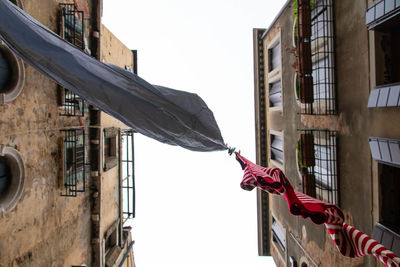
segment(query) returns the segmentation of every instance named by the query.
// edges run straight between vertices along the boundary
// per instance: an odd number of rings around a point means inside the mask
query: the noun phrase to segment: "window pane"
[[[277,81],[277,82],[270,84],[269,101],[270,99],[270,107],[274,107],[281,106],[282,102],[281,83],[281,81]]]
[[[280,65],[281,60],[280,49],[280,43],[279,43],[268,51],[270,51],[270,71],[274,70],[276,68]]]

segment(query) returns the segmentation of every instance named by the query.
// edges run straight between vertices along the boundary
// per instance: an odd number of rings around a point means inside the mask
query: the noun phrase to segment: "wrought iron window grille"
[[[299,88],[297,97],[301,103],[301,114],[318,115],[332,115],[337,113],[336,102],[336,96],[335,67],[334,60],[335,56],[334,37],[334,25],[332,0],[316,0],[312,8],[310,8],[308,0],[299,1],[297,32],[298,32],[297,44],[299,69],[298,70],[298,86]],[[305,7],[301,7],[300,3],[304,3]]]
[[[134,163],[134,130],[125,130],[121,132],[121,139],[122,149],[121,158],[122,178],[121,185],[123,193],[123,212],[122,210],[123,218],[123,224],[129,220],[135,218],[135,186]]]
[[[63,155],[62,159],[63,169],[62,173],[63,183],[64,188],[61,196],[73,197],[77,196],[78,192],[85,192],[86,188],[85,173],[85,154],[86,150],[85,148],[86,144],[85,131],[82,129],[70,129],[68,130],[61,130],[64,134],[63,141],[63,147],[62,151]]]
[[[303,192],[318,199],[334,204],[339,204],[339,182],[337,158],[337,133],[327,130],[300,130],[300,136],[297,147],[299,168],[302,175],[303,183]]]
[[[85,25],[84,12],[76,9],[75,5],[66,3],[59,4],[60,8],[60,36],[81,50],[85,50]],[[59,114],[62,116],[74,116],[83,117],[85,112],[85,103],[83,99],[79,96],[67,89],[63,87],[59,86],[59,103],[61,110]]]

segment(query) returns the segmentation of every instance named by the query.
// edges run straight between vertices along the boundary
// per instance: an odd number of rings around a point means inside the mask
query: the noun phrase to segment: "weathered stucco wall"
[[[102,214],[101,231],[104,232],[119,218],[120,206],[120,190],[119,186],[120,178],[120,169],[118,165],[107,171],[102,171],[102,198],[108,200],[102,202]],[[102,24],[101,37],[102,47],[101,60],[104,62],[111,63],[122,68],[128,66],[133,69],[133,58],[132,51],[128,48],[120,41]],[[101,111],[101,125],[103,129],[111,127],[122,129],[129,129],[126,125],[109,115]],[[117,136],[118,140],[117,144],[120,144],[120,138]]]
[[[21,198],[14,209],[0,219],[0,266],[8,266],[13,263],[17,266],[66,266],[77,265],[85,263],[90,267],[91,261],[90,234],[90,213],[89,192],[82,193],[75,198],[61,197],[61,186],[59,178],[60,160],[61,152],[59,142],[63,135],[59,130],[81,125],[76,117],[65,117],[59,116],[59,108],[57,104],[57,85],[25,64],[26,79],[24,87],[19,97],[13,101],[0,106],[0,144],[12,147],[19,151],[24,162],[25,172],[25,187]],[[58,31],[58,18],[57,14],[59,1],[37,1],[23,0],[25,11],[54,31]],[[82,3],[81,7],[89,9],[91,1],[77,1]],[[87,124],[87,118],[82,118],[83,123]]]
[[[400,129],[396,128],[391,131],[387,120],[400,125],[398,114],[394,109],[378,109],[372,110],[367,108],[368,98],[371,89],[369,75],[369,55],[368,32],[365,23],[366,1],[342,1],[333,1],[334,7],[336,56],[335,60],[337,101],[338,114],[331,116],[320,116],[300,115],[300,106],[296,98],[295,85],[296,57],[293,39],[293,28],[294,22],[292,2],[288,4],[279,17],[270,28],[264,40],[265,49],[280,34],[281,50],[282,109],[267,110],[267,131],[277,131],[282,132],[284,140],[284,162],[283,167],[286,175],[296,189],[302,191],[302,186],[296,159],[296,146],[299,135],[298,129],[328,129],[338,132],[337,155],[338,160],[340,205],[346,215],[346,221],[368,234],[372,234],[372,228],[375,222],[372,215],[373,206],[372,177],[372,161],[368,140],[368,136],[381,136],[391,138],[398,138]],[[277,264],[289,263],[289,257],[293,256],[299,264],[302,257],[308,260],[311,265],[330,266],[376,266],[376,258],[369,256],[354,260],[341,256],[323,226],[314,225],[309,221],[290,215],[284,197],[270,196],[270,208],[272,216],[280,222],[285,229],[287,246],[286,251],[282,252],[271,239],[271,252]],[[265,62],[268,63],[268,53],[264,52],[266,56]],[[265,93],[268,100],[268,86]],[[375,202],[375,209],[379,206]],[[268,81],[268,72],[265,79]]]
[[[133,70],[133,58],[132,51],[127,47],[120,41],[102,24],[102,29],[101,38],[102,46],[101,61],[109,63],[122,67],[120,68],[125,68],[125,66],[130,66]],[[129,128],[127,126],[118,120],[115,119],[111,116],[103,112],[102,111],[101,119],[103,127],[119,127],[123,129]]]

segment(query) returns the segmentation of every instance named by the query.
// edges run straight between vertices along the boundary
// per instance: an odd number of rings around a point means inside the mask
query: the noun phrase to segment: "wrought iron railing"
[[[121,136],[122,152],[121,159],[122,167],[122,185],[121,185],[123,193],[123,224],[129,219],[135,218],[135,192],[134,159],[134,130],[126,130],[121,132]]]
[[[71,197],[76,197],[79,192],[85,192],[85,131],[82,129],[71,129],[67,130],[61,130],[64,134],[63,143],[63,147],[62,151],[63,155],[62,160],[63,168],[63,185],[64,189],[61,195]]]
[[[59,4],[60,8],[60,33],[61,37],[77,47],[82,50],[86,49],[85,48],[85,33],[84,12],[76,9],[76,5],[72,4],[63,3]],[[65,88],[60,86],[59,89],[59,104],[61,107],[60,115],[65,116],[77,116],[81,117],[84,116],[85,110],[85,103],[83,99],[79,96],[69,90]]]
[[[299,168],[301,172],[303,181],[303,192],[318,199],[334,204],[339,204],[339,188],[337,156],[337,133],[327,130],[301,130],[297,148]]]
[[[302,114],[318,115],[328,115],[337,113],[336,105],[335,72],[335,67],[334,60],[335,56],[334,37],[334,22],[332,0],[315,0],[311,8],[309,0],[299,0],[298,14],[297,43],[299,62],[298,98],[302,104],[301,111]]]

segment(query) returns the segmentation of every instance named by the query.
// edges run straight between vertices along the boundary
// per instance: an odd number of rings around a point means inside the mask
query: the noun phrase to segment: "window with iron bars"
[[[298,81],[299,93],[298,97],[302,105],[301,114],[324,115],[337,114],[336,105],[335,74],[334,55],[335,57],[334,36],[334,28],[332,0],[315,0],[311,8],[309,0],[299,1],[298,16],[298,35],[297,42],[299,61],[299,77]]]
[[[325,130],[302,130],[297,144],[298,164],[302,175],[303,185],[303,192],[306,194],[326,202],[334,204],[339,204],[339,195],[338,191],[339,187],[337,159],[337,136],[336,132]]]
[[[67,130],[61,130],[64,134],[62,146],[62,174],[63,186],[64,188],[61,196],[76,197],[78,192],[85,192],[85,131],[82,129],[71,129]]]
[[[76,9],[76,5],[72,4],[63,3],[59,4],[60,10],[60,36],[67,41],[74,45],[81,50],[85,50],[85,33],[84,12]],[[85,103],[83,99],[79,96],[69,90],[65,88],[60,86],[58,91],[59,95],[60,115],[63,116],[74,116],[83,117],[85,110]]]
[[[123,202],[123,223],[127,222],[127,220],[135,218],[135,190],[134,167],[134,130],[127,130],[121,131],[121,136],[122,152],[121,156],[122,180]]]

